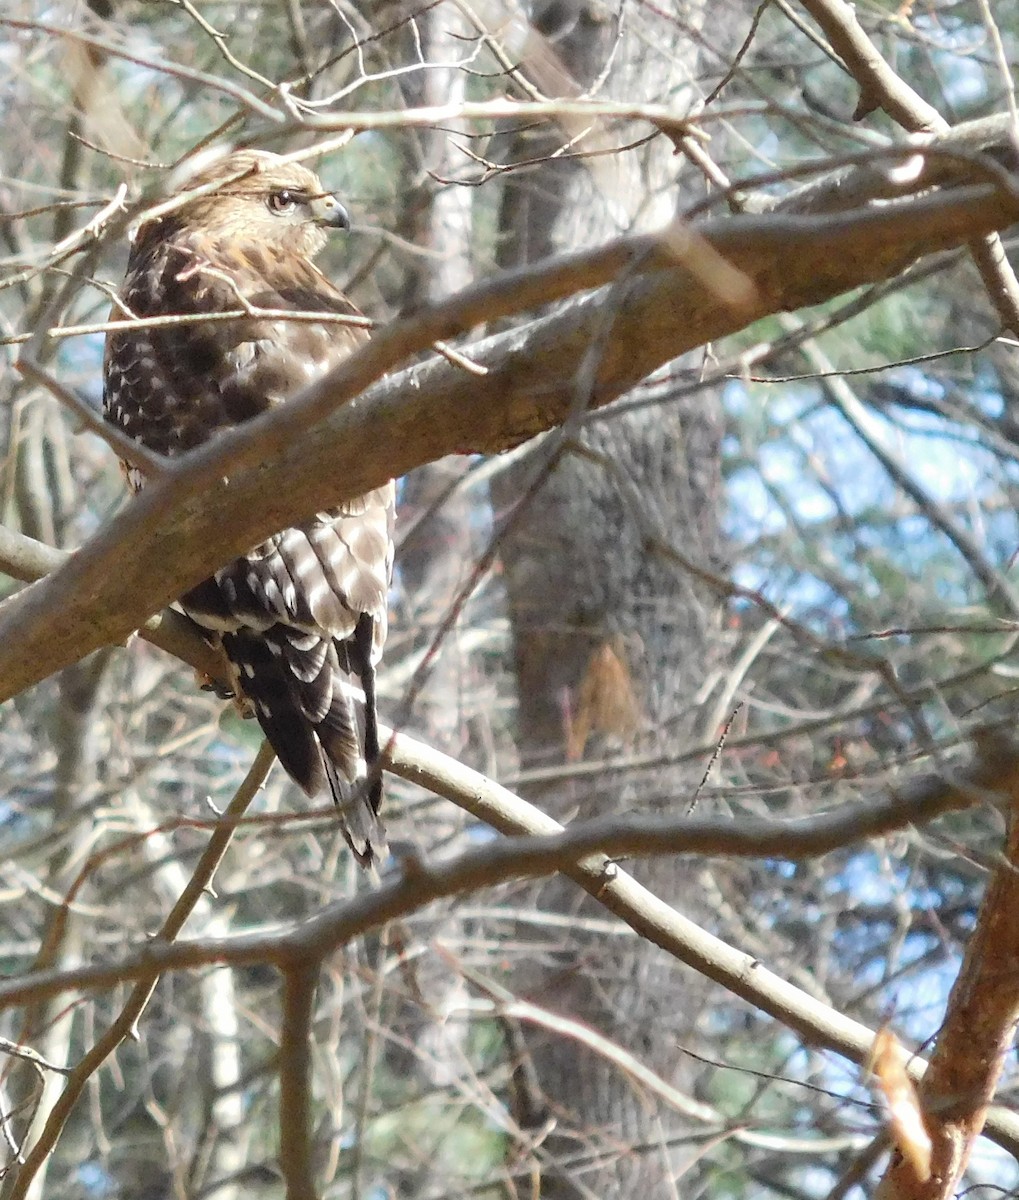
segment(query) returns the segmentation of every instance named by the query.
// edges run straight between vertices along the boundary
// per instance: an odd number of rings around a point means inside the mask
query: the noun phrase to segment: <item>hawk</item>
[[[355,350],[368,337],[362,323],[287,318],[278,311],[358,318],[358,310],[312,262],[332,229],[349,229],[348,213],[311,170],[267,152],[239,150],[189,178],[180,205],[142,222],[135,237],[114,317],[146,318],[234,313],[234,319],[124,328],[108,333],[104,359],[104,414],[134,440],[163,455],[178,456],[282,403]],[[310,797],[328,787],[340,810],[345,835],[361,865],[370,865],[385,843],[379,812],[382,791],[375,698],[375,672],[387,631],[387,595],[393,564],[394,487],[391,483],[283,530],[220,569],[180,598],[180,604],[230,662],[234,694],[247,702],[285,769]],[[360,680],[366,701],[361,725],[345,684],[350,676]],[[127,468],[135,491],[145,482],[136,469]],[[275,310],[270,317],[251,310]]]

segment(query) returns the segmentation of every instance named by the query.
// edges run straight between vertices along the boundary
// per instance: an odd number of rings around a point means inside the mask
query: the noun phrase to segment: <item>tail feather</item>
[[[328,787],[339,809],[344,835],[360,864],[366,867],[385,853],[385,831],[379,816],[382,794],[373,670],[361,647],[365,644],[362,623],[367,622],[368,645],[371,639],[371,618],[362,617],[352,642],[338,644],[280,625],[261,631],[239,631],[222,634],[223,647],[235,670],[238,688],[251,701],[255,715],[285,770],[311,798]],[[359,675],[364,686],[366,703],[362,734],[352,699],[343,684],[349,674]]]
[[[371,804],[372,785],[364,778],[352,782],[340,776],[334,764],[326,757],[325,762],[325,773],[333,799],[339,810],[345,838],[359,864],[366,868],[387,855],[385,827]]]
[[[375,668],[372,658],[372,652],[375,632],[373,619],[368,614],[362,614],[356,627],[352,643],[356,660],[354,668],[361,680],[365,699],[364,710],[365,727],[364,732],[364,756],[369,778],[369,803],[374,814],[378,816],[381,806],[382,788],[381,750],[379,741],[375,679]]]
[[[370,746],[368,731],[375,726],[374,712],[370,715],[366,689],[364,753],[362,753],[354,704],[349,694],[338,684],[330,711],[315,729],[323,751],[326,778],[335,803],[340,810],[345,836],[360,865],[367,866],[386,854],[385,830],[379,815],[382,787],[378,764],[377,734],[374,735],[374,749]]]
[[[284,768],[309,796],[314,796],[325,786],[326,780],[320,747],[297,692],[297,684],[282,655],[281,647],[264,635],[242,631],[222,635],[223,648],[235,671],[237,691],[250,702],[255,716]]]

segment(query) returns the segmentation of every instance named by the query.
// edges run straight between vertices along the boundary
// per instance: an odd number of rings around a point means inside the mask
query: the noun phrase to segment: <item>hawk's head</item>
[[[182,195],[189,196],[170,218],[190,228],[199,228],[204,235],[236,243],[252,242],[266,248],[273,247],[311,259],[324,247],[328,228],[349,229],[349,216],[334,194],[327,192],[316,174],[305,167],[266,151],[240,150],[191,175],[182,187]]]

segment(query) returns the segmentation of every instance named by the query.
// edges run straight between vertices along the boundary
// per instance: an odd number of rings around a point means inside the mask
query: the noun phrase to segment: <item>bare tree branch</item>
[[[879,107],[911,133],[944,135],[949,129],[949,123],[913,89],[887,64],[861,26],[853,6],[844,0],[802,0],[803,5],[820,25],[860,87],[860,97],[854,117],[860,119]],[[973,241],[971,251],[992,303],[1001,318],[1003,327],[1019,333],[1019,285],[996,232]]]
[[[942,813],[997,800],[1019,779],[1019,758],[1010,746],[988,741],[972,768],[950,779],[936,773],[917,780],[884,801],[793,821],[743,818],[739,823],[719,820],[628,816],[580,823],[567,829],[493,781],[410,738],[383,729],[382,737],[390,737],[390,768],[397,773],[457,803],[504,834],[515,836],[433,865],[416,856],[404,860],[401,877],[384,883],[377,891],[334,906],[313,919],[263,933],[153,945],[115,962],[63,972],[44,972],[0,983],[0,1005],[23,1003],[64,990],[107,987],[124,978],[147,979],[150,973],[225,962],[238,966],[269,960],[283,970],[325,956],[347,941],[441,897],[492,885],[506,879],[564,870],[637,931],[798,1030],[863,1062],[870,1048],[870,1031],[817,1002],[685,919],[619,870],[615,863],[623,857],[683,853],[771,858],[792,861],[813,857],[858,841],[930,821]]]
[[[315,1200],[319,1193],[315,1185],[311,1159],[311,1069],[311,1026],[318,973],[318,962],[313,960],[308,963],[291,965],[284,971],[283,1008],[280,1047],[280,1165],[285,1179],[287,1200]]]
[[[695,234],[754,284],[753,308],[734,309],[688,273],[673,236],[624,238],[597,249],[512,272],[395,322],[333,372],[288,405],[190,455],[142,494],[53,576],[20,594],[0,612],[0,699],[7,698],[98,646],[122,639],[158,608],[275,529],[450,452],[497,452],[566,419],[576,402],[576,373],[600,343],[591,404],[603,406],[668,360],[770,313],[820,302],[861,284],[891,276],[919,256],[965,243],[978,233],[1006,227],[1019,217],[1019,198],[985,183],[922,196],[905,203],[810,218],[776,214],[704,222]],[[429,362],[377,385],[355,404],[348,402],[411,354],[481,323],[604,284],[625,275],[625,282],[525,327],[471,347],[470,357],[489,372],[481,378],[445,362]]]
[[[957,1187],[984,1126],[995,1091],[1014,1043],[1019,1001],[1015,980],[1019,971],[1019,839],[1019,776],[1001,780],[1008,792],[1009,830],[1004,854],[990,882],[958,976],[950,994],[947,1011],[920,1088],[923,1123],[932,1141],[930,1177],[922,1180],[909,1159],[896,1154],[875,1196],[880,1200],[945,1200],[957,1194]]]

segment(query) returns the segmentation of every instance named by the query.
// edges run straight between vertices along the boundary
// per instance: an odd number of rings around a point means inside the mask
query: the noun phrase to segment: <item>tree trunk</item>
[[[550,442],[559,458],[525,511],[513,519],[500,549],[514,642],[522,767],[527,770],[567,765],[571,759],[619,758],[636,749],[675,752],[689,739],[699,712],[698,694],[719,651],[719,615],[715,600],[644,548],[651,529],[682,544],[687,555],[713,569],[719,564],[720,410],[717,395],[701,395],[690,404],[667,402],[567,431],[578,448]],[[668,1080],[681,1085],[679,1040],[695,1023],[701,984],[650,945],[585,926],[598,908],[564,879],[551,879],[536,890],[533,919],[517,931],[528,948],[512,972],[516,994],[606,1034]],[[523,1046],[533,1068],[531,1089],[516,1096],[516,1117],[524,1127],[555,1123],[538,1152],[542,1197],[672,1195],[682,1153],[670,1141],[681,1127],[675,1114],[650,1103],[616,1066],[570,1038],[546,1031],[523,1030]],[[559,157],[508,177],[501,214],[501,266],[527,262],[553,252],[564,242],[589,245],[621,228],[660,221],[674,209],[676,161],[667,145],[579,162]],[[617,27],[594,3],[572,6],[571,19],[554,24],[551,4],[534,13],[529,58],[547,76],[556,68],[586,93],[608,68],[606,92],[635,102],[670,95],[694,72],[693,52],[678,45],[678,24],[662,18],[654,39],[636,39],[640,58],[625,57],[622,43],[609,67]],[[601,783],[549,782],[524,788],[559,819],[579,820],[612,811],[653,810],[656,804],[683,804],[697,782],[688,772],[606,773]],[[505,162],[548,156],[576,131],[519,132],[508,139]],[[499,477],[492,488],[496,514],[507,514],[538,478],[534,459]],[[661,862],[640,871],[643,880],[681,905],[694,877],[682,862]],[[542,927],[542,914],[569,918],[568,935]]]

